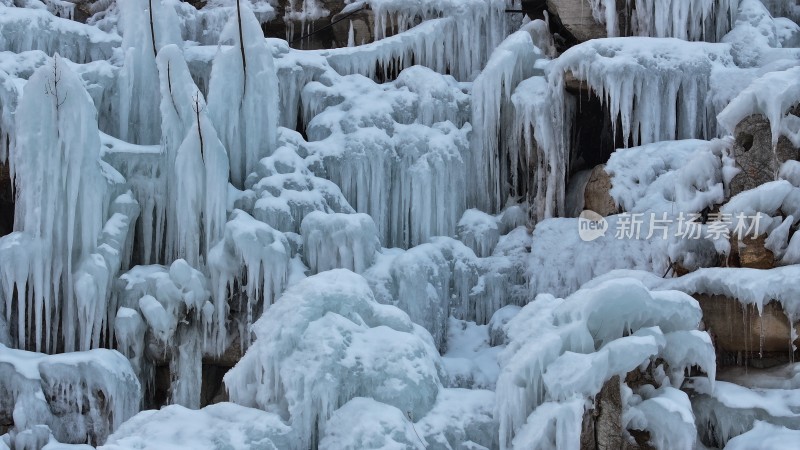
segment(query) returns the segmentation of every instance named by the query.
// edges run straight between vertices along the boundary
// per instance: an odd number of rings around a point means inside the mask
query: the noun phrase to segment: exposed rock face
[[[761,115],[752,115],[738,124],[734,132],[735,142],[733,149],[734,158],[742,171],[733,178],[730,185],[730,195],[733,196],[743,191],[751,189],[767,182],[774,181],[779,167],[785,161],[798,159],[800,153],[785,136],[780,137],[776,148],[773,149],[771,129],[769,121]]]
[[[585,0],[547,0],[547,6],[549,11],[558,17],[567,32],[579,42],[583,42],[593,39],[608,37],[605,25],[597,23],[593,17],[591,8]]]
[[[754,238],[751,236],[744,236],[740,243],[733,235],[731,239],[731,262],[734,266],[757,269],[770,269],[775,267],[775,260],[773,252],[765,247],[766,235],[761,235]]]
[[[344,15],[340,14],[345,6],[344,0],[317,0],[317,4],[323,9],[328,11],[327,15],[320,17],[304,19],[294,18],[287,20],[286,11],[289,2],[277,2],[275,9],[276,18],[264,25],[265,35],[289,40],[292,48],[311,49],[326,49],[344,47],[348,45],[351,21],[353,28],[355,45],[373,42],[373,13],[367,7],[355,13]],[[295,16],[301,17],[303,2],[295,2],[296,7]]]
[[[10,177],[9,168],[7,164],[0,163],[0,237],[10,233],[13,231],[14,208],[14,200],[12,186],[12,182]]]
[[[605,165],[602,164],[595,167],[589,176],[584,193],[584,209],[593,211],[603,216],[609,216],[618,212],[618,207],[610,194],[610,190],[612,186],[610,176],[604,169]]]
[[[338,14],[331,19],[333,23],[332,28],[334,42],[337,47],[343,47],[348,46],[351,23],[353,30],[353,40],[355,45],[361,45],[367,43],[373,42],[374,38],[373,32],[374,28],[374,15],[372,11],[366,8],[345,17],[345,14]]]
[[[742,363],[741,358],[749,360],[751,364],[757,364],[757,360],[766,358],[765,364],[769,365],[771,361],[789,360],[792,352],[790,323],[780,304],[773,301],[764,305],[763,312],[760,316],[756,307],[752,306],[743,307],[741,303],[734,299],[718,295],[712,296],[698,294],[694,296],[700,304],[703,314],[703,321],[707,330],[711,335],[718,353],[718,364]],[[800,345],[800,339],[796,339],[794,345]],[[800,326],[797,322],[795,329]]]
[[[595,408],[584,415],[583,429],[581,436],[581,450],[613,450],[627,448],[622,445],[626,442],[622,426],[622,406],[619,376],[614,376],[605,383],[595,399]]]

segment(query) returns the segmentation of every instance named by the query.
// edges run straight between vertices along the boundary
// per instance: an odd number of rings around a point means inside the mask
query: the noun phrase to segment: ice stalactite
[[[175,203],[175,234],[170,236],[175,239],[174,256],[184,258],[192,267],[202,267],[208,256],[208,252],[222,237],[227,218],[228,170],[228,155],[203,109],[205,105],[201,96],[197,91],[193,107],[196,113],[196,121],[177,150],[173,176],[176,182]],[[170,234],[172,229],[168,227]]]
[[[410,69],[427,81],[410,83],[403,75],[394,83],[378,84],[360,75],[338,76],[334,74],[320,82],[309,83],[303,91],[303,109],[311,118],[307,128],[308,138],[309,164],[318,176],[328,178],[342,188],[342,193],[357,211],[371,215],[377,226],[383,245],[407,247],[427,241],[430,236],[453,234],[466,202],[464,177],[454,175],[466,173],[464,157],[468,152],[469,123],[459,127],[448,120],[431,124],[419,123],[423,120],[457,119],[465,117],[466,103],[462,92],[451,78],[436,74],[427,69],[417,67]],[[380,95],[387,101],[377,103],[373,100]],[[402,84],[406,89],[393,89],[395,83]]]
[[[131,258],[133,243],[134,225],[139,214],[139,205],[129,192],[117,197],[109,208],[109,217],[98,239],[96,251],[81,261],[74,273],[74,294],[77,307],[78,341],[78,350],[87,350],[111,344],[113,333],[113,318],[116,313],[115,304],[111,301],[113,284],[117,273],[121,270],[127,270],[127,265]]]
[[[588,0],[593,16],[598,23],[605,24],[608,37],[616,37],[627,33],[620,29],[619,16],[623,15],[629,20],[631,35],[653,37],[671,37],[684,40],[716,42],[732,28],[737,14],[739,0],[628,0],[627,5],[620,12],[617,0]]]
[[[296,449],[315,448],[335,410],[356,397],[372,397],[377,401],[391,405],[414,417],[422,417],[433,408],[437,394],[441,389],[440,375],[442,371],[441,360],[428,333],[411,322],[406,314],[394,307],[377,303],[367,282],[363,277],[343,269],[335,269],[307,278],[290,288],[253,327],[257,340],[235,367],[226,374],[224,381],[232,400],[242,405],[280,411],[287,416],[297,436]]]
[[[120,307],[116,315],[115,324],[118,345],[131,360],[133,366],[141,380],[147,395],[152,395],[154,371],[155,364],[168,356],[172,376],[170,390],[170,402],[193,408],[200,407],[200,387],[204,347],[210,337],[210,326],[213,319],[214,310],[206,277],[183,260],[179,258],[168,267],[158,265],[137,266],[120,276],[115,293]]]
[[[8,150],[12,146],[14,130],[14,114],[21,92],[21,90],[14,81],[15,77],[0,69],[0,163],[4,163],[9,159]]]
[[[329,214],[316,211],[309,214],[302,220],[301,233],[303,237],[303,249],[305,259],[313,274],[336,268],[342,268],[350,270],[356,273],[363,273],[374,261],[376,252],[381,248],[376,227],[372,218],[365,214]]]
[[[120,45],[119,35],[105,32],[94,27],[54,16],[44,9],[34,9],[0,6],[0,49],[17,53],[32,50],[42,50],[51,57],[57,53],[76,63],[84,63],[113,57],[114,49]]]
[[[102,228],[106,197],[107,182],[99,166],[100,141],[95,108],[81,81],[58,55],[35,71],[26,85],[15,115],[16,140],[11,156],[11,172],[18,190],[14,228],[19,232],[9,236],[2,247],[17,254],[20,259],[1,258],[6,318],[11,316],[16,296],[16,310],[19,317],[16,333],[17,346],[53,350],[62,342],[66,351],[75,350],[77,343],[77,307],[74,295],[75,280],[73,273],[80,262],[94,251]],[[12,247],[23,242],[29,242],[26,256],[20,256]],[[61,330],[60,336],[51,330]]]
[[[373,34],[376,40],[382,39],[391,34],[404,32],[420,21],[427,21],[441,17],[452,18],[449,31],[440,32],[451,41],[452,49],[444,55],[448,60],[447,65],[454,76],[460,80],[469,80],[485,64],[493,50],[507,35],[506,0],[472,0],[461,2],[456,6],[449,3],[436,0],[426,0],[418,2],[396,2],[381,0],[367,0],[375,16]]]
[[[511,135],[514,116],[511,100],[513,91],[521,81],[536,74],[535,62],[544,56],[540,50],[534,46],[532,35],[524,29],[511,35],[496,48],[484,69],[476,79],[472,87],[472,118],[473,132],[471,138],[471,148],[466,163],[468,170],[467,178],[477,181],[469,185],[468,206],[477,207],[485,211],[495,212],[501,208],[509,196],[519,196],[521,192],[516,192],[516,180],[519,174],[528,172],[527,155],[523,155],[519,148],[506,145],[506,140],[500,137]],[[512,184],[511,190],[506,185],[510,180]]]
[[[271,154],[277,146],[277,126],[279,118],[279,88],[270,45],[264,38],[260,25],[253,13],[246,5],[242,5],[227,23],[221,35],[221,43],[231,43],[231,47],[223,47],[214,59],[209,86],[208,105],[208,115],[229,155],[231,184],[239,188],[243,187],[246,176],[254,170],[260,159]]]
[[[250,343],[250,328],[253,323],[269,305],[273,304],[286,287],[291,269],[291,255],[289,242],[284,234],[253,218],[244,211],[234,210],[229,221],[225,226],[224,237],[209,253],[208,267],[210,272],[215,306],[215,322],[213,326],[213,347],[216,354],[221,354],[229,345],[233,335],[229,332],[228,317],[232,315],[233,325],[238,331],[241,348],[246,349]],[[237,303],[232,303],[230,299],[237,299]]]
[[[275,14],[274,8],[270,5],[269,0],[214,0],[205,4],[199,9],[190,3],[173,0],[169,0],[169,4],[175,8],[181,29],[182,40],[198,42],[202,45],[217,45],[225,25],[232,14],[236,15],[236,3],[241,1],[252,9],[259,23],[264,23],[274,18]]]
[[[512,134],[506,146],[519,152],[512,160],[511,171],[513,186],[518,186],[519,192],[527,195],[531,218],[536,221],[564,215],[566,206],[566,183],[571,156],[570,141],[572,122],[569,118],[573,115],[575,101],[570,97],[563,93],[563,87],[557,83],[555,88],[543,77],[539,76],[530,78],[519,83],[511,98],[514,114]],[[520,172],[527,174],[518,179]]]
[[[608,107],[615,134],[620,133],[626,147],[668,140],[712,137],[716,135],[716,121],[707,100],[710,89],[709,79],[712,70],[735,67],[728,45],[697,42],[685,42],[675,39],[639,39],[613,38],[593,40],[569,49],[551,65],[549,76],[551,83],[560,83],[561,73],[569,73],[587,84]]]
[[[122,47],[124,54],[124,63],[118,78],[119,106],[119,123],[118,138],[136,144],[158,144],[161,134],[161,121],[160,112],[157,106],[161,101],[161,90],[153,88],[158,85],[159,73],[155,60],[159,50],[166,45],[181,43],[180,31],[177,27],[178,20],[174,9],[160,0],[131,0],[118,3],[120,10],[119,26],[123,35]]]

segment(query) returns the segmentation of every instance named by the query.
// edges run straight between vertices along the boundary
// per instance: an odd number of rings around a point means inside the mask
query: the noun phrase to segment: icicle
[[[224,147],[229,151],[231,181],[237,188],[242,188],[247,175],[252,172],[260,159],[271,154],[276,148],[278,113],[279,89],[270,46],[264,38],[260,25],[250,9],[246,5],[242,5],[240,14],[232,16],[221,35],[221,42],[231,42],[231,47],[223,47],[214,60],[209,88],[208,105],[208,115],[217,131]]]
[[[118,79],[119,105],[119,139],[137,144],[154,144],[159,142],[161,121],[159,111],[156,107],[160,102],[161,91],[154,88],[158,78],[158,71],[155,60],[159,49],[166,45],[181,43],[180,34],[177,28],[178,20],[172,7],[163,5],[161,0],[127,0],[120,3],[120,25],[123,35],[124,64]]]
[[[349,23],[348,40],[347,47],[354,47],[355,45],[355,35],[354,26],[352,20],[350,20]]]
[[[175,195],[175,222],[168,224],[168,235],[176,241],[168,243],[168,249],[172,248],[172,258],[185,258],[189,264],[195,267],[202,267],[201,263],[207,260],[208,252],[222,237],[227,214],[226,210],[228,185],[228,159],[227,154],[209,120],[205,115],[203,100],[197,91],[193,107],[196,113],[196,122],[188,132],[176,154],[174,177],[176,190]]]
[[[2,259],[3,279],[24,288],[17,293],[17,308],[28,308],[35,327],[26,335],[24,326],[18,332],[19,346],[29,345],[38,350],[55,348],[57,340],[63,342],[66,351],[74,351],[76,344],[76,310],[73,273],[78,263],[94,251],[101,230],[106,188],[106,181],[101,174],[98,164],[100,145],[95,107],[83,84],[58,55],[35,71],[26,85],[16,113],[16,140],[12,155],[11,170],[18,189],[18,196],[15,228],[29,237],[19,236],[10,240],[25,239],[35,242],[25,260]],[[62,336],[53,336],[53,342],[45,341],[44,329],[61,329]],[[18,276],[26,270],[17,266],[29,263],[27,287]],[[9,293],[12,288],[7,285],[4,290]],[[5,302],[12,301],[9,294]]]
[[[230,343],[227,324],[229,312],[229,299],[233,296],[242,302],[237,309],[240,313],[240,317],[234,317],[234,323],[238,328],[241,345],[244,351],[250,343],[250,327],[263,310],[274,302],[286,286],[290,268],[290,247],[285,235],[254,219],[242,210],[234,210],[229,221],[225,226],[224,239],[209,251],[208,265],[211,277],[216,318],[214,341],[217,354],[221,354]]]
[[[473,131],[471,139],[471,150],[466,162],[468,170],[467,178],[477,181],[469,184],[468,205],[489,212],[496,212],[504,204],[507,197],[516,193],[506,191],[505,185],[517,175],[520,161],[526,161],[519,153],[520,149],[505,145],[506,141],[500,137],[510,135],[512,126],[511,95],[518,84],[523,80],[535,74],[534,62],[543,55],[540,50],[534,46],[531,34],[525,29],[511,35],[498,46],[484,69],[472,85],[472,117]]]

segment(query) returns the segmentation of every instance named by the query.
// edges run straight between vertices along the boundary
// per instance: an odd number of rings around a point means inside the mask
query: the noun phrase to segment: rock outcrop
[[[613,198],[611,197],[610,192],[612,185],[610,175],[604,170],[605,166],[601,165],[595,166],[590,174],[584,192],[584,209],[593,211],[603,216],[609,216],[618,212],[618,208]]]
[[[735,142],[733,149],[733,155],[741,171],[730,182],[730,195],[733,196],[746,190],[752,189],[767,182],[774,181],[780,165],[787,160],[797,160],[800,153],[785,136],[781,136],[778,141],[777,146],[773,148],[771,130],[769,121],[761,115],[753,115],[740,122],[736,127],[734,132]]]

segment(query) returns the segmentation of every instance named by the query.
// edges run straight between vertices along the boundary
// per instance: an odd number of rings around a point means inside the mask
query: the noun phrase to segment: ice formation
[[[574,448],[580,434],[585,399],[599,393],[605,382],[615,376],[624,377],[629,372],[656,362],[656,358],[662,358],[669,373],[656,381],[662,392],[654,391],[658,386],[644,385],[637,394],[640,399],[659,398],[655,403],[663,408],[672,391],[681,392],[669,386],[680,387],[684,370],[695,365],[703,367],[713,385],[716,368],[715,354],[708,335],[695,330],[701,319],[701,311],[696,301],[685,294],[673,291],[649,291],[639,281],[622,279],[608,281],[589,290],[582,290],[563,300],[547,294],[541,295],[525,307],[506,326],[510,342],[500,356],[501,372],[497,384],[496,418],[500,423],[500,448],[547,448],[548,442],[554,443],[556,448]],[[659,423],[648,421],[645,401],[628,406],[634,419],[627,425],[637,429],[648,429],[654,434],[667,432]],[[690,435],[696,431],[693,426],[684,431],[672,430],[684,442],[694,442]]]
[[[375,225],[372,219],[367,214],[337,214],[331,215],[316,211],[305,216],[301,225],[301,233],[304,239],[303,244],[304,255],[312,274],[338,268],[348,269],[357,273],[362,273],[371,265],[380,246]]]
[[[779,447],[797,440],[799,402],[797,353],[800,192],[799,8],[783,0],[581,0],[576,3],[609,37],[575,43],[568,10],[543,2],[507,0],[366,0],[362,1],[180,0],[0,0],[0,233],[13,226],[0,240],[0,403],[0,449],[266,448],[271,449],[521,449],[602,447],[602,423],[611,413],[625,443],[658,449]],[[744,316],[728,318],[733,325],[776,311],[787,354],[758,351],[730,351],[707,321],[709,298],[740,303]],[[766,179],[740,192],[731,180],[748,172],[741,159],[761,157]],[[723,218],[744,216],[753,239],[728,239],[737,227]],[[584,207],[604,210],[596,235],[588,236]],[[758,365],[787,364],[766,370],[727,367],[731,360]],[[767,119],[743,130],[741,122],[754,114]],[[754,253],[766,270],[746,267]],[[697,239],[679,235],[683,226],[695,230]]]
[[[152,450],[190,448],[200,450],[210,450],[217,449],[221,446],[238,446],[245,448],[283,449],[291,448],[293,436],[290,428],[274,413],[266,412],[229,403],[222,403],[195,410],[176,405],[171,405],[160,410],[152,410],[140,412],[111,435],[105,445],[98,447],[104,450],[118,450],[147,449]],[[181,433],[176,433],[176,428],[180,429]]]
[[[116,351],[103,349],[54,355],[48,355],[9,348],[0,343],[0,375],[4,381],[0,387],[3,410],[13,414],[8,446],[12,448],[39,448],[32,439],[43,430],[45,444],[51,434],[60,442],[79,444],[84,443],[96,445],[105,441],[106,437],[138,411],[141,394],[139,382],[127,359]]]
[[[3,294],[7,320],[14,310],[17,314],[16,345],[33,347],[37,350],[54,349],[61,343],[66,350],[87,349],[85,340],[78,338],[74,324],[78,320],[80,297],[75,294],[83,285],[78,283],[73,274],[82,260],[90,257],[97,247],[96,240],[102,230],[109,180],[104,176],[99,159],[100,143],[94,106],[82,83],[58,54],[46,64],[37,69],[26,84],[16,112],[14,152],[9,156],[18,194],[15,233],[3,238],[0,245],[5,255],[1,258]],[[54,205],[46,209],[41,205]]]
[[[241,339],[242,346],[246,347],[250,343],[249,330],[264,308],[275,301],[286,286],[290,274],[291,264],[290,245],[285,235],[240,210],[233,210],[230,221],[225,225],[224,238],[210,251],[209,265],[213,290],[215,313],[215,347],[217,353],[222,353],[230,343],[227,320],[230,308],[239,312],[235,325]],[[234,305],[229,303],[232,298],[238,298],[238,304]]]
[[[486,180],[482,183],[471,183],[468,204],[485,210],[493,211],[504,205],[507,196],[519,196],[518,191],[506,192],[504,184],[509,180],[516,180],[520,171],[526,171],[531,154],[523,154],[512,139],[509,146],[502,145],[501,135],[514,132],[509,128],[513,125],[511,102],[512,94],[520,82],[536,74],[535,61],[543,56],[541,50],[534,46],[531,34],[523,29],[511,35],[496,48],[481,74],[475,80],[472,87],[472,151],[467,161],[468,175],[471,179]],[[512,185],[515,190],[519,183],[512,181]]]
[[[657,37],[671,37],[687,40],[702,40],[713,41],[719,39],[730,30],[737,15],[739,0],[637,0],[628,2],[622,11],[617,11],[618,3],[613,0],[588,0],[595,20],[606,25],[609,38],[619,36],[621,32],[618,16],[622,12],[629,16],[633,35]]]
[[[368,397],[393,406],[416,417],[421,417],[431,410],[436,394],[441,388],[440,375],[441,363],[429,334],[413,324],[406,314],[394,307],[377,303],[368,284],[362,277],[344,269],[334,269],[303,280],[286,292],[253,327],[257,340],[240,361],[225,377],[225,382],[233,402],[267,410],[277,408],[286,415],[297,436],[296,448],[306,448],[320,438],[335,410],[354,397]]]
[[[230,43],[230,47],[222,49],[215,58],[209,83],[208,114],[229,154],[231,182],[238,187],[243,186],[246,176],[253,170],[260,159],[271,154],[276,146],[276,129],[278,121],[278,86],[270,46],[264,39],[259,23],[251,9],[245,6],[237,10],[237,15],[230,18],[221,35],[221,42]]]
[[[432,236],[454,234],[457,222],[466,205],[465,184],[462,174],[466,173],[465,157],[469,150],[468,136],[471,128],[464,120],[465,97],[454,80],[422,68],[409,68],[419,79],[413,83],[402,74],[395,83],[377,84],[359,75],[331,76],[322,82],[310,82],[303,91],[304,110],[313,118],[307,124],[309,161],[316,174],[329,179],[340,186],[345,197],[356,211],[370,215],[375,222],[383,245],[407,247],[423,243]],[[374,96],[382,96],[386,102],[373,102]]]

